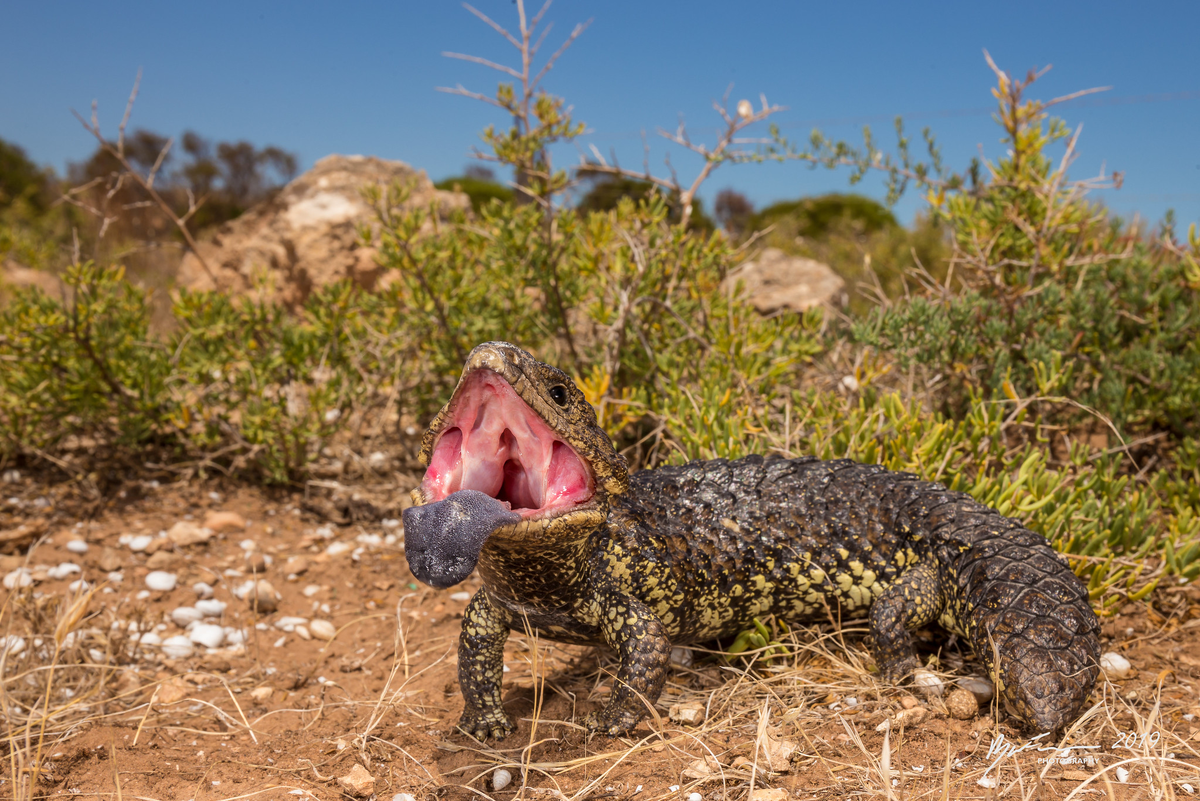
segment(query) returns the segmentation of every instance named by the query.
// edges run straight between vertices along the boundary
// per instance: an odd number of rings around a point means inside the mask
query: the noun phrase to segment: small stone
[[[137,642],[141,645],[149,647],[154,647],[161,646],[163,642],[161,637],[154,630],[140,634],[137,638]]]
[[[157,702],[165,704],[174,704],[187,698],[191,690],[190,686],[186,682],[182,677],[174,677],[160,684],[157,694]]]
[[[11,590],[31,586],[33,582],[32,573],[28,568],[22,567],[14,570],[5,575],[2,583],[5,588]]]
[[[409,793],[402,793],[404,792],[395,794],[392,798],[392,801],[416,801],[416,797]]]
[[[145,581],[146,587],[153,591],[164,592],[168,592],[174,589],[176,585],[177,579],[176,574],[162,571],[153,571],[146,576]]]
[[[669,719],[674,722],[689,725],[698,725],[704,721],[705,717],[705,706],[698,702],[685,702],[671,705],[669,709]]]
[[[162,643],[162,652],[167,658],[174,659],[183,659],[191,657],[194,653],[195,649],[189,637],[182,635],[178,635],[169,638]]]
[[[689,766],[682,771],[682,775],[686,778],[695,779],[704,779],[714,774],[718,766],[711,762],[711,757],[707,757],[703,759],[698,759],[689,764]]]
[[[918,707],[920,702],[915,697],[906,695],[901,697],[899,702],[904,709],[912,709]]]
[[[703,801],[703,796],[698,792],[692,792],[687,796],[687,801]]]
[[[247,525],[246,520],[240,515],[234,512],[222,511],[210,512],[204,519],[203,528],[209,529],[215,533],[221,533],[244,530]]]
[[[181,628],[186,628],[191,624],[199,622],[204,616],[202,612],[195,607],[187,606],[182,606],[171,611],[170,616],[172,621]]]
[[[308,558],[301,556],[293,556],[286,561],[283,567],[283,572],[287,575],[301,575],[309,569],[310,564]]]
[[[238,646],[244,644],[247,638],[246,630],[232,627],[225,627],[225,640],[228,645],[233,646]]]
[[[219,651],[206,655],[201,662],[203,668],[208,671],[216,673],[228,672],[232,666],[228,658]]]
[[[975,717],[979,711],[979,705],[975,695],[970,691],[961,687],[956,687],[950,691],[946,698],[945,704],[951,717],[961,720],[969,720]]]
[[[24,638],[16,635],[7,635],[0,638],[0,655],[17,655],[24,651],[26,646],[26,642]]]
[[[262,686],[250,691],[249,695],[254,702],[263,703],[269,700],[274,692],[274,688],[267,686]]]
[[[450,594],[449,598],[451,601],[463,603],[470,601],[472,596],[469,592],[461,591]]]
[[[103,547],[98,561],[100,569],[107,573],[119,570],[123,564],[123,560],[120,552],[116,549],[106,546]]]
[[[380,451],[370,453],[367,459],[368,464],[373,470],[382,471],[387,467],[388,459],[387,455]]]
[[[294,633],[302,639],[308,641],[313,638],[306,625],[302,624],[295,626]]]
[[[927,669],[919,668],[913,672],[913,684],[922,691],[940,697],[945,692],[945,685],[941,678]]]
[[[146,566],[153,570],[160,570],[177,567],[181,561],[178,555],[169,550],[158,550],[146,561]]]
[[[990,680],[986,678],[975,676],[969,676],[958,681],[958,686],[970,692],[975,696],[977,703],[981,706],[990,702],[994,696],[995,690],[994,684]]]
[[[1129,676],[1132,666],[1129,660],[1123,656],[1115,652],[1106,652],[1100,658],[1100,666],[1108,678],[1113,679],[1123,679]]]
[[[210,648],[218,648],[224,639],[224,630],[220,625],[212,624],[197,624],[190,631],[188,636],[191,642]]]
[[[512,780],[512,775],[510,771],[501,768],[493,771],[492,778],[493,791],[498,791],[502,790],[510,784]]]
[[[73,574],[81,572],[81,568],[77,564],[69,562],[62,562],[58,566],[48,569],[47,574],[48,578],[55,580],[59,580],[67,577]]]
[[[145,549],[146,554],[155,554],[163,550],[171,547],[171,541],[167,538],[163,536],[159,536],[152,539]]]
[[[297,626],[307,625],[309,619],[293,616],[285,616],[278,619],[274,624],[277,629],[287,632],[293,632]]]
[[[1118,766],[1115,771],[1117,778],[1120,783],[1127,783],[1130,772],[1128,769],[1122,766]]]
[[[788,797],[788,791],[783,788],[755,788],[748,797],[748,801],[787,801]]]
[[[214,588],[209,584],[205,582],[196,582],[192,587],[193,591],[198,595],[200,599],[209,599],[213,597],[214,593]]]
[[[337,783],[343,790],[352,795],[363,798],[371,796],[374,792],[375,780],[373,776],[359,764],[355,764],[347,775],[337,778]]]
[[[204,617],[220,617],[224,612],[227,606],[225,602],[213,599],[198,600],[195,604],[195,609],[201,613]]]
[[[325,553],[330,556],[337,556],[352,551],[354,546],[349,543],[340,541],[332,543],[325,549]]]
[[[304,596],[310,598],[322,591],[321,585],[310,584],[305,587],[302,592]]]
[[[88,544],[84,541],[79,539],[72,539],[66,543],[66,549],[72,553],[83,555],[87,553],[89,548]]]
[[[128,544],[129,549],[134,552],[144,552],[155,539],[149,535],[138,535],[131,538]]]
[[[168,530],[166,536],[175,546],[184,547],[206,542],[215,534],[212,529],[202,527],[190,521],[183,520],[176,523]]]
[[[277,610],[279,597],[273,586],[268,581],[261,579],[256,582],[252,591],[247,594],[247,599],[252,609],[256,609],[259,613],[270,614]]]
[[[878,725],[875,730],[878,732],[882,732],[890,730],[902,725],[906,727],[910,727],[922,723],[928,715],[928,710],[920,706],[910,708],[906,708],[898,712],[892,717],[885,720]]]
[[[312,620],[307,626],[312,635],[319,639],[327,641],[332,640],[338,631],[332,622],[322,619]]]
[[[690,648],[680,647],[673,647],[671,652],[670,659],[672,663],[685,668],[693,666],[694,658],[693,652]]]
[[[267,565],[266,557],[260,550],[246,551],[245,558],[246,567],[248,571],[253,574],[265,572]]]

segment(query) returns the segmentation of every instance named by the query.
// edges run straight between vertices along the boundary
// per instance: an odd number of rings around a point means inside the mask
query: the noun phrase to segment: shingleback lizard
[[[846,460],[761,458],[717,459],[630,473],[569,376],[508,342],[488,342],[472,350],[457,388],[424,435],[420,458],[428,469],[404,516],[406,557],[416,578],[435,587],[451,587],[478,568],[483,583],[464,613],[458,656],[459,681],[466,703],[459,728],[478,738],[502,738],[514,728],[502,705],[503,647],[510,629],[530,626],[546,638],[573,643],[607,643],[621,662],[610,701],[585,721],[590,730],[615,735],[633,728],[663,691],[672,645],[709,641],[745,630],[755,617],[771,614],[790,621],[866,616],[879,669],[886,681],[901,681],[919,667],[909,632],[934,622],[966,638],[995,681],[1004,706],[1027,730],[1057,731],[1077,717],[1098,675],[1099,627],[1085,587],[1043,537],[967,496],[908,474]]]

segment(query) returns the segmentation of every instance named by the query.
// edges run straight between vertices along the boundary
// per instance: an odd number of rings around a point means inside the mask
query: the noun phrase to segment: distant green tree
[[[436,183],[434,187],[446,191],[461,191],[469,197],[473,209],[477,214],[490,201],[494,199],[506,204],[514,202],[514,192],[511,188],[496,180],[494,171],[487,167],[478,165],[469,165],[464,171],[462,175],[449,177]]]
[[[579,171],[580,176],[591,183],[591,187],[584,195],[575,207],[579,213],[614,210],[622,199],[628,197],[638,201],[646,200],[653,194],[664,194],[662,190],[651,182],[623,176],[591,175],[585,169]],[[708,232],[715,230],[716,224],[704,211],[702,201],[696,197],[688,224],[690,230]],[[678,194],[673,193],[665,198],[669,209],[669,222],[676,223],[681,219],[681,207]]]
[[[44,211],[50,203],[50,186],[52,175],[47,171],[40,168],[29,159],[23,148],[0,139],[0,208],[6,207],[20,199],[24,199],[38,212]]]
[[[848,224],[864,235],[900,226],[892,212],[884,205],[870,198],[855,194],[831,193],[823,195],[779,202],[766,207],[749,218],[747,228],[751,231],[761,230],[786,220],[793,225],[796,235],[812,239],[819,239],[829,234],[831,230],[840,224]]]

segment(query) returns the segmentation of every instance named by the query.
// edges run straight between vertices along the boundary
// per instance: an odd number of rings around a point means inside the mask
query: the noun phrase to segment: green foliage
[[[863,234],[870,234],[882,230],[900,227],[895,217],[887,207],[870,198],[855,194],[830,193],[823,195],[778,202],[763,209],[752,216],[748,224],[749,230],[760,231],[772,225],[786,224],[793,236],[800,236],[810,239],[818,239],[829,235],[834,227],[850,227]]]
[[[29,160],[22,148],[0,139],[0,210],[22,199],[31,205],[36,213],[44,212],[50,201],[48,190],[49,176]]]
[[[512,189],[496,181],[469,175],[449,177],[436,183],[435,187],[440,190],[464,192],[470,200],[473,211],[478,214],[486,204],[493,200],[503,203],[512,203],[515,195]]]
[[[660,194],[661,190],[651,182],[623,176],[597,176],[592,182],[591,186],[575,206],[576,211],[583,213],[614,210],[624,197],[636,201],[644,200],[655,194]],[[711,233],[716,227],[714,222],[704,211],[702,199],[696,198],[692,204],[692,211],[688,221],[688,228],[705,233]],[[668,219],[677,224],[682,218],[682,205],[677,193],[665,196],[669,210]],[[587,175],[586,170],[581,170],[580,174]]]

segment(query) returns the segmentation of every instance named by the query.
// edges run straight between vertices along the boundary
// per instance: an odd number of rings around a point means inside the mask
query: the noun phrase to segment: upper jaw
[[[421,456],[429,468],[415,495],[420,503],[434,503],[462,490],[476,490],[496,499],[501,505],[528,521],[545,520],[595,503],[596,481],[592,468],[560,434],[556,432],[513,386],[524,383],[524,377],[500,350],[475,351],[451,400],[427,434]]]

